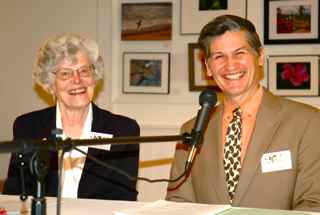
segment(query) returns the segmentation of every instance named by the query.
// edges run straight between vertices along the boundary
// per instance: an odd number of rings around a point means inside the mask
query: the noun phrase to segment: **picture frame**
[[[289,56],[279,55],[274,56],[269,56],[267,59],[267,71],[268,89],[275,94],[282,96],[319,96],[319,55],[293,55]]]
[[[231,14],[240,16],[246,19],[247,15],[247,0],[232,0],[234,1],[226,0],[216,0],[217,4],[211,3],[213,5],[208,5],[209,0],[180,0],[180,34],[183,35],[195,34],[199,34],[202,27],[210,21],[216,17],[222,15],[227,14]]]
[[[320,42],[319,25],[320,21],[319,14],[319,0],[264,0],[264,44],[290,44],[294,43],[299,44],[318,43]]]
[[[121,40],[145,40],[149,41],[160,40],[171,40],[172,34],[172,2],[151,2],[147,3],[122,3],[121,8]]]
[[[169,94],[170,86],[170,52],[123,52],[123,93],[131,93],[154,94]]]
[[[204,53],[201,51],[200,46],[196,43],[189,43],[188,46],[188,60],[189,82],[189,90],[192,91],[201,91],[207,89],[212,89],[216,91],[220,91],[219,87],[217,85],[213,79],[207,76],[206,72],[205,59]]]

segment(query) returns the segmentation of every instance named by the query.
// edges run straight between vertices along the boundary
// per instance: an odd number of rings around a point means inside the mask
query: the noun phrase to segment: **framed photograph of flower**
[[[309,43],[320,43],[319,24],[320,20],[319,11],[319,0],[264,0],[264,44],[290,44],[294,43],[298,44]]]
[[[268,72],[267,79],[268,77],[268,87],[270,91],[278,95],[283,96],[319,96],[319,56],[315,55],[297,55],[291,56],[269,56],[267,60],[268,62],[267,68]]]
[[[130,93],[169,94],[170,78],[170,52],[124,52],[123,55],[123,93]]]

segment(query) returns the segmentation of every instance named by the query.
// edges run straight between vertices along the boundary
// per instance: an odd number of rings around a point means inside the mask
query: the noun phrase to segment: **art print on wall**
[[[181,12],[180,34],[199,34],[202,27],[210,21],[216,17],[221,15],[228,14],[237,15],[246,18],[247,14],[247,0],[180,0]]]
[[[172,2],[162,2],[158,3],[122,3],[122,11],[121,18],[122,16],[121,39],[124,40],[171,40],[172,32]]]
[[[265,0],[265,13],[264,17],[265,21],[264,30],[264,44],[278,44],[301,43],[316,43],[320,42],[319,29],[319,0]]]
[[[170,72],[170,53],[164,52],[154,52],[150,53],[144,52],[125,52],[123,55],[123,60],[124,64],[123,69],[123,93],[140,93],[163,94],[169,94]]]
[[[204,54],[200,49],[199,45],[196,43],[189,43],[188,45],[188,49],[189,75],[189,90],[192,91],[201,91],[210,88],[216,90],[214,91],[219,91],[219,88],[215,82],[212,78],[207,76],[206,68],[205,63],[205,58]]]
[[[270,91],[278,95],[285,96],[319,96],[319,56],[310,55],[308,56],[296,55],[298,56],[269,56],[268,61],[268,87]]]

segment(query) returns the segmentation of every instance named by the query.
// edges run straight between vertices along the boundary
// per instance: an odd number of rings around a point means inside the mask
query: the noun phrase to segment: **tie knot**
[[[238,106],[238,108],[235,108],[233,111],[233,117],[236,118],[241,118],[241,110]]]

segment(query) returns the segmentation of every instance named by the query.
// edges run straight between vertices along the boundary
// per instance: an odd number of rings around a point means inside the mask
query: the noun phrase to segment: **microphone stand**
[[[74,147],[83,146],[102,145],[109,144],[113,145],[124,144],[135,144],[149,142],[162,142],[181,141],[186,144],[190,144],[191,136],[189,133],[185,133],[182,135],[156,136],[125,137],[107,138],[85,139],[69,139],[63,140],[59,138],[53,138],[53,140],[31,140],[19,139],[11,141],[0,141],[0,153],[10,153],[14,152],[19,153],[35,151],[31,159],[30,164],[31,162],[30,169],[32,174],[36,176],[37,189],[35,194],[32,200],[31,215],[46,215],[46,201],[44,193],[44,180],[48,172],[49,166],[49,162],[48,151],[69,151]]]
[[[33,155],[31,159],[31,163],[30,168],[32,174],[36,177],[37,189],[32,200],[31,215],[46,215],[46,200],[44,196],[44,180],[48,172],[49,166],[49,160],[48,151],[42,150],[37,150]]]
[[[90,139],[68,139],[70,138],[64,140],[58,139],[54,141],[50,140],[45,140],[19,139],[11,141],[0,141],[0,153],[11,153],[13,152],[20,153],[24,151],[41,150],[57,151],[58,150],[68,150],[74,147],[83,146],[102,145],[109,144],[113,145],[113,144],[117,145],[122,144],[126,145],[127,144],[136,144],[148,142],[162,142],[181,141],[187,144],[191,141],[191,136],[189,133],[185,133],[181,135],[157,136],[151,136],[129,137],[102,138]]]
[[[183,135],[161,136],[129,137],[103,138],[98,137],[94,139],[69,139],[63,140],[57,137],[60,131],[56,129],[52,130],[52,140],[24,140],[26,139],[19,140],[0,142],[0,153],[27,152],[31,150],[36,151],[32,157],[34,157],[31,162],[31,172],[37,177],[37,191],[32,202],[32,215],[46,215],[46,202],[44,196],[44,187],[43,183],[46,175],[48,174],[49,164],[48,151],[61,151],[63,152],[68,151],[77,146],[86,146],[112,144],[137,144],[145,142],[161,142],[180,141],[192,147],[186,163],[185,171],[190,172],[191,168],[199,147],[199,145],[202,140],[205,127],[208,121],[209,113],[212,108],[216,103],[217,99],[215,92],[210,89],[202,92],[200,96],[199,101],[201,108],[198,113],[196,120],[195,126],[190,135],[189,133],[184,133]],[[25,197],[23,192],[20,199]],[[24,191],[24,184],[22,187],[22,191]],[[22,166],[25,164],[21,162],[20,165]],[[23,172],[22,168],[19,169]]]

